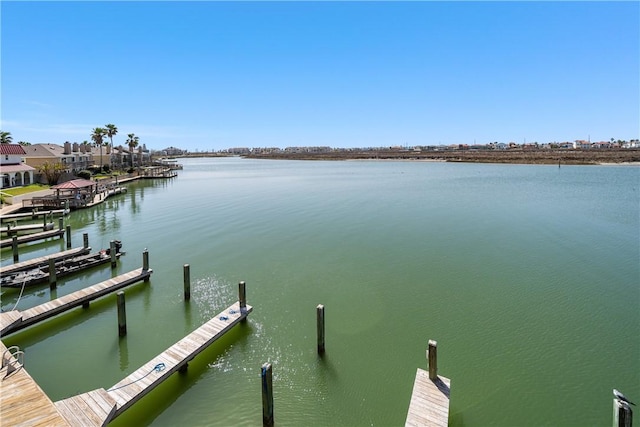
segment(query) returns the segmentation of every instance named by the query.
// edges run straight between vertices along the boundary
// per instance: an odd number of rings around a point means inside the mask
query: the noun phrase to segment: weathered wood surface
[[[8,225],[0,229],[3,234],[14,234],[20,232],[27,231],[40,230],[44,231],[51,230],[55,227],[53,223],[47,223],[45,224],[28,224],[18,225],[14,226]]]
[[[145,396],[175,372],[183,368],[202,351],[247,316],[253,310],[250,305],[241,311],[239,303],[235,303],[206,323],[122,380],[108,390],[99,389],[55,402],[55,406],[71,426],[83,427],[94,426],[104,426]],[[163,370],[155,369],[159,364],[163,364]]]
[[[55,402],[55,406],[65,419],[71,426],[85,427],[100,426],[106,426],[115,414],[116,404],[115,400],[109,396],[107,392],[103,389],[98,389],[86,393]]]
[[[252,307],[247,305],[242,311],[238,302],[232,305],[154,358],[109,389],[107,393],[117,402],[117,406],[114,418],[118,416],[160,384],[171,375],[182,368],[190,361],[247,316],[252,311]],[[164,368],[158,372],[153,369],[162,363]]]
[[[416,375],[409,409],[405,424],[406,427],[427,426],[448,426],[450,390],[450,380],[444,377],[439,376],[434,380],[429,379],[429,372],[418,367]]]
[[[20,244],[39,240],[43,240],[48,238],[61,236],[65,233],[65,229],[56,229],[58,230],[53,230],[35,233],[19,236],[17,239],[17,243]],[[0,241],[0,247],[8,247],[12,246],[12,239],[4,239]]]
[[[0,274],[3,275],[40,266],[47,266],[50,258],[58,261],[80,255],[87,254],[90,252],[91,248],[79,247],[36,258],[0,267]]]
[[[67,215],[70,211],[63,209],[59,209],[57,210],[48,210],[44,211],[28,212],[9,214],[4,214],[1,218],[2,222],[14,221],[24,219],[35,219],[40,216]]]
[[[113,292],[137,282],[148,278],[154,272],[150,269],[146,270],[140,268],[99,283],[29,309],[16,313],[15,311],[0,313],[0,334],[3,335],[14,332],[67,311]]]
[[[53,403],[23,367],[7,375],[7,366],[0,371],[0,426],[66,426],[70,425],[62,416]],[[5,344],[0,342],[0,352],[4,353],[6,349]]]

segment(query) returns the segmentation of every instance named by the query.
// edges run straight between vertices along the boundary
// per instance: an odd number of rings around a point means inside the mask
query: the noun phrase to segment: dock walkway
[[[189,362],[243,319],[252,311],[252,307],[247,305],[241,310],[240,302],[236,302],[216,316],[151,360],[134,372],[107,390],[99,389],[86,393],[55,402],[55,406],[72,426],[103,426],[121,414],[134,404],[145,396],[175,372],[186,368]]]
[[[450,395],[450,379],[437,375],[437,342],[430,339],[427,352],[429,371],[418,368],[415,379],[409,408],[405,424],[406,427],[431,426],[444,427],[448,426]]]
[[[67,426],[71,425],[62,416],[53,403],[23,367],[11,366],[17,361],[7,353],[4,343],[0,342],[0,349],[3,359],[8,359],[8,364],[3,363],[3,367],[0,371],[0,397],[0,426],[56,426]]]
[[[20,244],[39,240],[43,240],[52,237],[61,237],[65,234],[65,230],[61,229],[46,231],[24,235],[17,237],[17,243]],[[0,241],[0,247],[11,247],[13,241],[10,237],[9,239],[4,239]]]
[[[137,282],[141,280],[147,280],[153,272],[151,269],[144,270],[142,267],[107,280],[37,306],[23,311],[12,311],[0,313],[0,335],[4,335],[12,333],[82,305],[86,306],[89,302]]]
[[[4,227],[0,229],[1,234],[14,235],[23,232],[31,232],[35,230],[47,231],[54,229],[54,222],[49,223],[33,224],[14,225],[8,224]]]
[[[63,216],[69,213],[69,209],[59,209],[55,210],[51,210],[37,211],[18,213],[13,213],[1,214],[0,218],[3,223],[6,222],[15,221],[25,219],[36,219],[41,216],[49,216],[58,215]]]
[[[90,247],[79,247],[40,257],[0,267],[0,275],[3,275],[40,266],[48,266],[49,259],[53,259],[55,262],[68,258],[89,253],[91,249]]]

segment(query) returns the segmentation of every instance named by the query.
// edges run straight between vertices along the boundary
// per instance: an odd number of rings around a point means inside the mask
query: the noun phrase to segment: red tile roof
[[[83,179],[77,179],[69,181],[50,187],[53,189],[74,189],[90,187],[96,185],[95,182]]]
[[[3,155],[25,155],[26,153],[21,145],[17,144],[0,144],[0,154]]]

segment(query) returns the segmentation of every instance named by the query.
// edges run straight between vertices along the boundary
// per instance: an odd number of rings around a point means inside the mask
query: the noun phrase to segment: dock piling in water
[[[117,294],[117,302],[118,324],[118,333],[121,338],[127,334],[126,318],[125,299],[125,295],[123,291],[119,291]]]
[[[116,245],[114,240],[111,240],[110,243],[110,250],[111,264],[111,268],[115,268],[117,264],[116,249]]]
[[[274,425],[274,410],[273,401],[272,378],[272,365],[269,363],[263,363],[261,370],[262,396],[263,416],[263,426],[267,426],[269,427]]]
[[[12,238],[12,244],[13,262],[16,263],[20,260],[19,259],[18,244],[17,237],[15,234]]]
[[[71,249],[72,245],[71,238],[71,227],[72,226],[68,225],[66,227],[66,245],[67,249]]]
[[[56,282],[57,280],[56,275],[55,260],[53,259],[49,259],[49,264],[48,268],[49,272],[49,283],[50,289],[55,289],[56,287]]]
[[[437,379],[437,342],[434,340],[429,340],[427,353],[428,361],[429,379],[433,380]]]
[[[630,405],[614,397],[613,402],[613,427],[632,427],[632,410]]]
[[[324,353],[325,349],[325,332],[324,309],[324,305],[320,304],[317,307],[317,350],[319,354]]]
[[[183,269],[183,273],[184,293],[184,297],[185,301],[189,301],[190,299],[190,265],[188,264],[184,264]]]
[[[241,310],[246,308],[246,285],[245,281],[240,281],[239,284],[239,305],[241,309]]]
[[[83,246],[84,248],[88,248],[89,246],[88,233],[83,233]]]
[[[243,313],[246,312],[247,308],[246,301],[246,285],[245,281],[240,281],[238,285],[239,297],[239,301],[238,299],[240,311]],[[241,323],[246,323],[246,317],[241,320]]]
[[[149,256],[147,248],[145,248],[143,252],[143,268],[142,266],[143,271],[149,270]]]

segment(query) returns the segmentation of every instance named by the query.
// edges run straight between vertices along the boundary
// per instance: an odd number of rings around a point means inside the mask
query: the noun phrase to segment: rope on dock
[[[16,302],[14,306],[10,311],[14,311],[19,303],[22,296],[25,288],[26,286],[26,280],[27,279],[23,280],[23,284],[21,290],[21,291]]]
[[[108,389],[107,392],[112,391],[129,386],[145,378],[153,372],[158,372],[158,373],[164,370],[165,368],[165,364],[163,363],[158,363],[154,368],[142,377],[136,380],[126,384]]]

